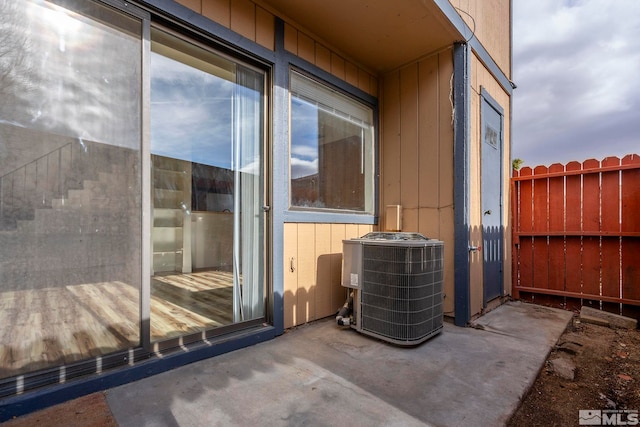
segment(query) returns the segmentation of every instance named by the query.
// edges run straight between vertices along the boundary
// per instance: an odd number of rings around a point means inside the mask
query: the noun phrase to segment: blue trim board
[[[470,46],[465,43],[455,43],[453,57],[454,67],[454,193],[454,261],[455,265],[454,282],[454,304],[455,316],[454,323],[458,326],[466,326],[470,318],[470,279],[469,256],[469,181],[470,155],[469,150],[470,128]]]
[[[271,243],[272,255],[272,290],[273,304],[272,319],[277,335],[284,334],[284,265],[282,261],[284,250],[284,213],[288,207],[288,188],[289,126],[288,122],[289,112],[288,92],[289,80],[289,67],[283,55],[284,49],[284,21],[279,18],[275,18],[275,40],[276,60],[273,67],[272,112],[271,158],[272,170],[271,190],[272,204],[271,215],[272,225]]]
[[[0,400],[0,422],[1,422],[92,393],[105,390],[177,368],[184,365],[233,351],[275,338],[275,328],[269,326],[246,331],[240,334],[231,335],[221,342],[211,346],[202,343],[184,352],[178,352],[166,355],[161,358],[154,357],[133,365],[100,374],[29,392],[22,395]]]
[[[348,213],[313,211],[311,210],[307,211],[290,209],[283,213],[285,222],[296,223],[333,223],[356,224],[361,224],[374,225],[378,223],[378,217],[374,215],[352,213]]]
[[[513,93],[513,84],[502,71],[480,42],[474,37],[470,42],[473,50],[478,56],[480,60],[497,80],[501,87],[511,96]]]
[[[501,115],[504,117],[504,110],[502,106],[495,100],[483,86],[481,86],[481,95],[491,106],[494,109]]]

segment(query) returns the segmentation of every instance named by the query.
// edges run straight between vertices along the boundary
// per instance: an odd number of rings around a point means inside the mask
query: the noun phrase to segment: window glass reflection
[[[231,146],[232,122],[232,98],[234,91],[234,82],[167,57],[153,51],[151,55],[151,70],[160,70],[152,75],[151,101],[152,105],[151,127],[152,137],[152,152],[157,155],[194,162],[200,164],[230,169],[232,160]],[[228,72],[226,77],[235,78],[235,73]],[[218,71],[212,65],[211,70]]]
[[[291,88],[290,201],[292,208],[326,209],[364,213],[373,213],[373,177],[374,163],[372,110],[336,91],[296,72],[291,72]]]
[[[262,217],[263,183],[262,161],[264,106],[264,73],[243,66],[183,39],[154,28],[152,34],[151,77],[151,142],[153,222],[152,226],[153,254],[151,289],[151,340],[162,341],[264,316],[263,243],[264,238]]]
[[[0,1],[0,205],[0,377],[8,377],[39,369],[68,364],[139,346],[141,261],[141,198],[140,171],[142,21],[102,5],[83,0],[65,2],[69,8],[81,6],[82,14],[44,1]]]

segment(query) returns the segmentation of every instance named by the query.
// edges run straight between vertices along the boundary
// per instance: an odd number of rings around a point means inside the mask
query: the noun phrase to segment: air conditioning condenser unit
[[[442,241],[431,239],[417,233],[389,232],[374,232],[357,239],[343,240],[343,259],[342,286],[352,289],[353,301],[350,326],[360,332],[399,345],[416,345],[441,332],[443,325],[443,304],[444,246]]]

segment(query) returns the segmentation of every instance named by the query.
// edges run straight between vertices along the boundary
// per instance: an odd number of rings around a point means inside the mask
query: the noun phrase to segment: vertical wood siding
[[[402,68],[385,74],[382,80],[381,93],[380,194],[380,213],[384,215],[386,205],[402,205],[402,231],[419,232],[431,238],[445,241],[445,314],[453,314],[453,289],[454,267],[453,250],[454,234],[453,211],[453,141],[452,106],[450,101],[451,79],[453,71],[452,50],[445,50]],[[385,224],[383,216],[379,223]]]
[[[177,2],[214,21],[271,50],[275,49],[274,15],[250,0],[177,0]]]
[[[284,327],[288,328],[321,318],[334,315],[346,300],[347,290],[341,286],[343,240],[361,236],[371,231],[373,226],[350,224],[317,224],[289,223],[284,226]]]

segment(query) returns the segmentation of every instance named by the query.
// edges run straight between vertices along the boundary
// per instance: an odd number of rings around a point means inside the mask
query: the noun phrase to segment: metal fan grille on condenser
[[[416,246],[392,245],[370,245],[364,244],[362,248],[362,272],[360,296],[361,310],[361,327],[362,332],[378,336],[399,344],[419,343],[441,331],[443,324],[443,245]]]

